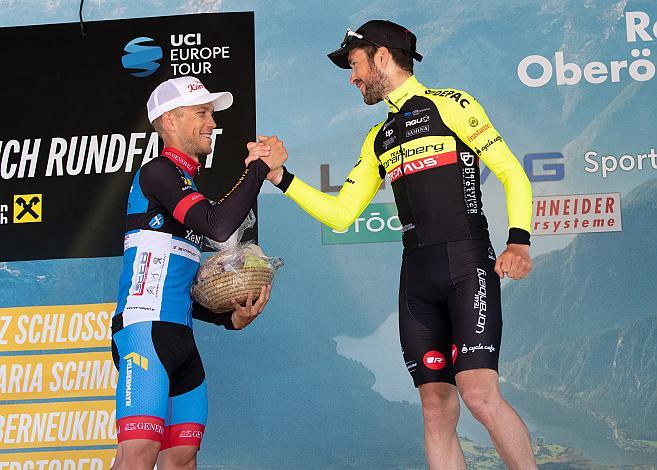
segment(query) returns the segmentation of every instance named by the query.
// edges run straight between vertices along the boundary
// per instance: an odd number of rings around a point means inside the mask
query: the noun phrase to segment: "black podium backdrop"
[[[215,115],[217,126],[214,153],[206,161],[197,180],[200,191],[215,200],[228,191],[242,172],[245,144],[255,136],[254,30],[252,13],[222,13],[94,22],[86,23],[87,35],[82,35],[78,23],[0,29],[0,43],[10,46],[1,50],[0,100],[4,114],[0,133],[0,261],[116,256],[122,254],[126,201],[133,175],[143,162],[157,155],[162,146],[148,121],[145,104],[152,90],[162,81],[175,76],[194,75],[211,91],[230,91],[236,98],[232,107]]]

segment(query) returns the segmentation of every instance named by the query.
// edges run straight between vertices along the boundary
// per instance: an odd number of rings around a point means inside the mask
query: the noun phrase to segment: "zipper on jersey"
[[[387,97],[384,99],[393,107],[398,111],[393,118],[395,122],[395,126],[398,136],[399,148],[401,161],[400,161],[402,176],[404,179],[404,184],[408,201],[408,206],[415,226],[417,242],[417,247],[422,247],[423,244],[417,220],[413,208],[413,204],[408,182],[406,176],[404,166],[404,150],[402,146],[402,135],[397,118],[400,112],[400,108]]]

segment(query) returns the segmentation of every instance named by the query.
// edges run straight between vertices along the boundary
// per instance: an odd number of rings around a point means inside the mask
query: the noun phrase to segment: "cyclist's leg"
[[[113,357],[119,370],[116,397],[118,447],[113,469],[152,469],[155,464],[164,432],[164,424],[167,413],[169,384],[168,375],[155,350],[152,339],[152,322],[140,322],[126,327],[113,334]]]
[[[165,425],[165,436],[157,463],[160,470],[196,469],[196,458],[205,429],[208,411],[207,387],[202,362],[190,329],[186,335],[187,348],[190,352],[187,359],[171,377],[170,400],[170,414]]]
[[[500,280],[494,269],[495,258],[488,242],[473,240],[449,244],[450,271],[456,289],[449,301],[455,343],[457,347],[455,361],[456,381],[460,395],[473,416],[486,427],[500,456],[509,467],[527,469],[536,468],[527,428],[517,414],[501,396],[499,387],[498,366],[502,327]]]
[[[440,246],[405,256],[400,279],[399,316],[400,339],[405,362],[415,384],[419,389],[423,412],[425,451],[429,469],[444,468],[465,469],[465,462],[456,432],[459,415],[459,401],[455,385],[454,372],[451,358],[452,352],[451,329],[448,312],[440,300],[441,273],[428,273],[427,269],[435,271],[437,257],[443,250]]]

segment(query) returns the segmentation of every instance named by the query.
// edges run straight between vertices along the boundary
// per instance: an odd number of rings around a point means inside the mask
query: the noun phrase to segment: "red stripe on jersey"
[[[184,219],[188,211],[193,205],[202,200],[206,199],[203,195],[197,192],[195,192],[188,195],[179,201],[174,210],[173,215],[175,219],[184,225]]]
[[[402,170],[401,165],[398,165],[391,170],[389,174],[391,183],[393,182],[403,175],[407,175],[427,170],[438,167],[457,163],[457,155],[456,151],[428,156],[420,159],[404,163],[403,173]]]
[[[168,426],[165,429],[164,436],[160,450],[164,450],[171,447],[186,445],[199,447],[204,434],[205,425],[195,423],[181,423]]]
[[[146,439],[158,442],[162,441],[164,433],[164,419],[153,416],[128,416],[117,420],[116,425],[118,442],[122,442],[126,440],[139,439]]]
[[[172,147],[165,147],[162,152],[162,155],[166,157],[180,168],[187,172],[193,178],[199,169],[200,167],[200,163],[194,160],[189,156],[182,152]]]

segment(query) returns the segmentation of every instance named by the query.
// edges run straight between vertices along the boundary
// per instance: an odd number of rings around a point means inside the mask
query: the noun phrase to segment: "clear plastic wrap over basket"
[[[212,240],[206,240],[206,244],[218,252],[205,260],[200,267],[192,287],[192,298],[215,313],[225,312],[233,309],[231,299],[235,300],[244,306],[250,291],[254,303],[259,296],[262,286],[272,283],[276,271],[284,265],[282,259],[266,256],[260,247],[251,241],[243,243],[239,241],[245,230],[256,223],[252,211],[237,231],[227,242],[220,243]]]

